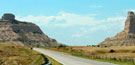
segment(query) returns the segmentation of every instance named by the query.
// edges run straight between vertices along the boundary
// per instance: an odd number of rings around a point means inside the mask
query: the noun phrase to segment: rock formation
[[[134,12],[130,11],[128,12],[128,16],[125,23],[125,27],[123,31],[119,33],[115,36],[114,37],[105,39],[105,40],[98,45],[103,46],[135,46],[135,16]]]
[[[15,16],[13,14],[7,13],[3,15],[2,18],[3,21],[10,21],[15,20]]]
[[[24,22],[19,21],[15,20],[15,16],[12,14],[6,13],[8,14],[4,14],[2,17],[2,19],[0,19],[0,42],[22,42],[22,44],[29,46],[55,46],[59,45],[55,39],[50,38],[42,32],[40,28],[36,25],[32,23]]]

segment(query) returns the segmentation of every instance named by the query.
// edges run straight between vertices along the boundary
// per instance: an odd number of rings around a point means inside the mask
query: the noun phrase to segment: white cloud
[[[122,11],[126,12],[131,11],[135,12],[135,9],[126,9]]]
[[[121,21],[126,19],[127,18],[120,16],[122,17],[118,17],[108,18],[105,20],[110,22],[111,21]]]
[[[25,17],[19,17],[18,15],[16,19],[18,20],[27,21],[35,23],[39,25],[47,26],[62,27],[69,27],[73,26],[73,27],[77,26],[84,27],[84,29],[80,30],[73,34],[72,33],[72,37],[79,37],[83,36],[87,34],[89,34],[96,31],[101,30],[108,31],[109,29],[118,28],[122,29],[124,24],[124,22],[126,18],[126,17],[121,16],[117,17],[110,17],[102,19],[98,19],[95,17],[84,15],[75,14],[71,13],[63,12],[59,12],[57,16],[35,16],[29,15]]]
[[[104,6],[100,5],[91,5],[88,7],[93,8],[102,8]]]
[[[36,23],[40,25],[48,25],[50,21],[55,17],[53,16],[35,16],[29,15],[25,17],[21,17],[17,16],[16,19],[18,20],[25,21],[32,22]]]
[[[85,36],[86,38],[88,34],[89,35],[93,33],[98,32],[102,30],[102,31],[111,32],[115,29],[116,30],[117,29],[122,30],[123,29],[126,17],[110,17],[112,18],[108,18],[100,20],[95,20],[95,21],[99,22],[92,26],[89,26],[89,28],[86,27],[85,29],[81,29],[81,30],[73,34],[72,33],[72,37],[76,38],[80,38]],[[109,32],[108,34],[110,34]]]
[[[89,16],[80,15],[71,13],[63,12],[59,12],[57,16],[35,16],[29,15],[25,17],[19,17],[18,15],[16,19],[20,20],[25,21],[33,22],[38,24],[48,26],[48,25],[61,26],[59,27],[63,26],[65,27],[72,26],[83,26],[87,25],[92,26],[102,23],[107,22],[120,21],[125,20],[125,17],[112,17],[104,19],[96,19],[95,17]]]
[[[48,25],[52,25],[52,24],[49,23],[58,22],[54,24],[53,25],[56,26],[68,26],[83,25],[93,25],[97,22],[93,22],[95,21],[95,18],[88,16],[86,16],[75,14],[63,12],[61,12],[57,14],[59,15],[57,16],[35,16],[29,15],[25,17],[19,17],[18,15],[16,19],[24,21],[28,21],[36,23],[41,23],[41,21],[43,26],[43,24]],[[63,24],[62,22],[63,20]]]
[[[80,34],[73,34],[72,37],[77,38],[83,36]]]

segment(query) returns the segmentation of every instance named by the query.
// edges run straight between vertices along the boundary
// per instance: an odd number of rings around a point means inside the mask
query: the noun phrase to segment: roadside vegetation
[[[45,63],[44,58],[37,52],[33,51],[27,47],[23,46],[18,46],[10,44],[0,44],[0,65],[40,65],[44,63]]]
[[[81,57],[94,60],[108,62],[117,64],[122,65],[135,65],[135,46],[116,47],[104,47],[90,46],[62,46],[62,45],[58,47],[48,48],[47,49],[53,50],[61,52],[64,52],[72,55],[75,56]],[[114,58],[109,58],[112,57]]]
[[[64,65],[58,62],[52,58],[46,55],[45,55],[49,60],[50,62],[51,60],[52,65]]]

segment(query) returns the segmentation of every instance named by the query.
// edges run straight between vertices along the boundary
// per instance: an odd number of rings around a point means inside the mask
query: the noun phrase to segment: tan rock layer
[[[125,27],[123,31],[119,33],[115,36],[111,38],[107,38],[102,42],[98,45],[103,46],[135,46],[135,17],[134,12],[129,11],[128,14],[128,16],[125,23]]]

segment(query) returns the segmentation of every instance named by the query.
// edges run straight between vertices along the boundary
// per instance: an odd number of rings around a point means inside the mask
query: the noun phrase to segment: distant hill
[[[135,16],[134,12],[130,11],[128,12],[128,16],[125,23],[125,27],[123,31],[119,33],[115,36],[111,38],[107,38],[102,42],[98,45],[103,46],[135,46]]]
[[[0,20],[0,42],[21,42],[18,44],[29,46],[56,46],[60,44],[54,39],[50,38],[42,32],[42,31],[36,24],[25,22],[20,21],[16,20],[14,15],[9,13],[5,13],[7,14],[4,14]]]

